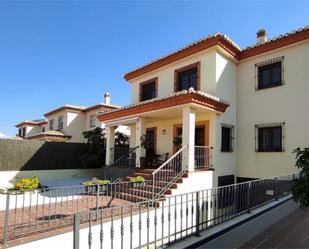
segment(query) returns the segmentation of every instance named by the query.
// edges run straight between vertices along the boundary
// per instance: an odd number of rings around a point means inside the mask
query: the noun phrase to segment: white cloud
[[[3,138],[8,138],[8,136],[7,136],[1,132],[0,133],[0,139]]]

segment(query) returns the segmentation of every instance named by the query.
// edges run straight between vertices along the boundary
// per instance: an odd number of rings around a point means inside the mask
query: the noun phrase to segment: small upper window
[[[234,140],[233,133],[233,126],[231,125],[227,125],[223,124],[221,129],[222,129],[221,146],[221,151],[224,152],[232,152],[233,150],[233,138]]]
[[[196,63],[180,69],[179,69],[175,71],[175,89],[176,93],[178,91],[187,90],[192,87],[196,90],[200,89],[199,88],[199,63]]]
[[[45,127],[42,127],[41,131],[44,132],[45,132]]]
[[[64,126],[64,117],[63,116],[59,116],[58,119],[58,130],[63,130]]]
[[[50,130],[54,130],[54,119],[51,119],[49,122],[49,128]]]
[[[275,123],[277,124],[263,125],[256,125],[256,140],[257,138],[256,147],[256,151],[261,152],[279,152],[284,151],[283,142],[283,137],[284,139],[283,133],[284,123],[278,123],[280,124]]]
[[[92,128],[96,126],[96,115],[91,115],[90,118],[89,123],[89,127]]]
[[[283,62],[282,57],[275,59],[257,64],[256,63],[257,69],[257,89],[263,89],[278,86],[283,85]]]
[[[156,78],[154,79],[153,79],[143,83],[140,83],[140,101],[143,101],[151,99],[157,97],[157,78]]]
[[[26,127],[23,127],[22,132],[22,137],[25,137],[26,135]]]
[[[21,137],[22,137],[22,129],[20,127],[18,130],[18,136]]]

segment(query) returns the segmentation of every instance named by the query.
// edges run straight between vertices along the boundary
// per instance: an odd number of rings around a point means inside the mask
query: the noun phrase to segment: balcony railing
[[[211,160],[212,152],[213,147],[205,146],[195,146],[195,170],[199,170],[210,169],[212,168],[212,164]]]

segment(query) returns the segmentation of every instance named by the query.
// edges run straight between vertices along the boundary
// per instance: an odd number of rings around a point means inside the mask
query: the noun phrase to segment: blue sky
[[[42,118],[44,113],[63,104],[91,105],[101,102],[104,91],[109,91],[113,103],[123,105],[130,103],[130,86],[123,78],[124,73],[134,68],[207,35],[217,32],[226,34],[242,48],[255,43],[256,31],[262,27],[266,29],[269,38],[309,24],[309,1],[150,1],[43,1],[0,1],[0,132],[11,137],[16,131],[15,124],[23,120]]]

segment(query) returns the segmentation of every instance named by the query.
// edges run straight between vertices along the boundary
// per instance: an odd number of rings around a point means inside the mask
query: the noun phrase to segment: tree
[[[130,137],[125,134],[118,131],[116,132],[115,133],[115,147],[118,148],[129,148],[130,138]]]
[[[86,145],[86,152],[81,158],[81,162],[84,168],[96,168],[101,167],[105,164],[106,148],[106,130],[99,127],[92,130],[83,132],[83,137],[87,140]],[[115,132],[115,148],[129,148],[129,136],[125,135],[126,134],[119,132]]]
[[[83,135],[87,141],[86,153],[81,157],[81,162],[84,168],[95,168],[100,167],[104,165],[106,148],[106,130],[99,127],[96,127],[95,129],[88,131],[83,132]]]
[[[300,203],[300,207],[302,208],[309,207],[309,147],[302,149],[298,148],[293,151],[293,153],[296,153],[296,165],[295,165],[299,170],[300,168],[300,173],[298,178],[294,180],[292,190],[295,201]]]

